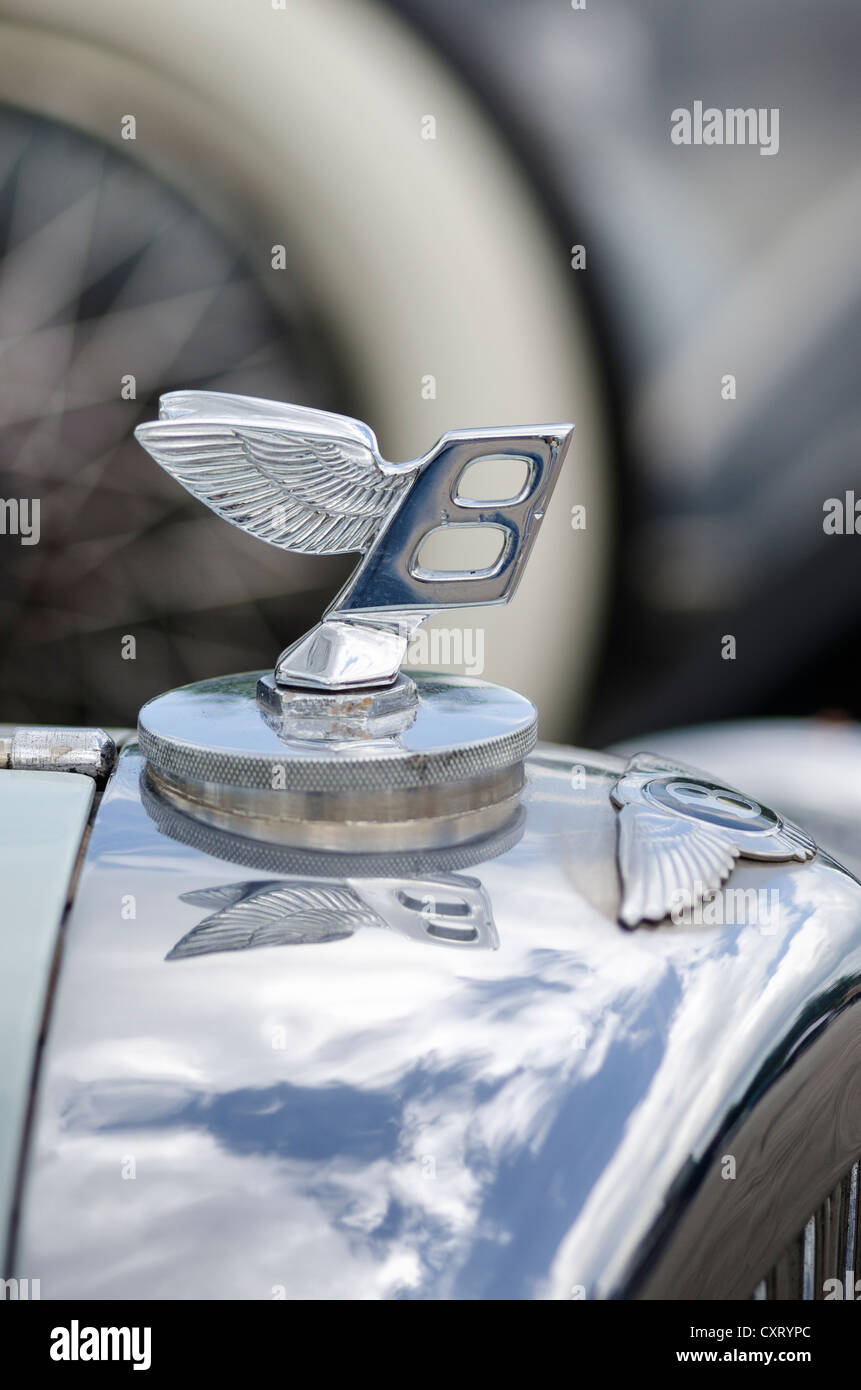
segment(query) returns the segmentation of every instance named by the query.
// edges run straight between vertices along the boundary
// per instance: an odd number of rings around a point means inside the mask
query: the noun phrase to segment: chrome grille
[[[861,1299],[861,1198],[859,1194],[859,1164],[857,1161],[826,1198],[785,1252],[755,1289],[752,1298],[760,1300],[822,1300]]]

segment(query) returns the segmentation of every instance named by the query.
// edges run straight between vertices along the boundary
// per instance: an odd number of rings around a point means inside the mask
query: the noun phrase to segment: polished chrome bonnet
[[[39,1272],[43,1298],[528,1298],[749,1296],[861,1151],[861,1040],[855,1003],[861,996],[861,888],[821,850],[811,861],[738,859],[732,893],[779,896],[777,921],[735,917],[622,930],[615,858],[619,818],[609,795],[625,774],[625,760],[579,750],[538,748],[529,756],[518,824],[452,847],[359,853],[277,845],[201,823],[152,790],[139,748],[126,746],[97,814],[69,924],[41,1075],[21,1216],[16,1270]],[[727,1155],[737,1164],[734,1181],[724,1180]]]

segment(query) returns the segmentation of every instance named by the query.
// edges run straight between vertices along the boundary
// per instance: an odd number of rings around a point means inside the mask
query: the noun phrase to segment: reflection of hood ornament
[[[650,755],[639,754],[630,759],[624,775],[615,785],[610,796],[618,810],[618,859],[623,891],[619,917],[624,926],[635,927],[643,921],[660,922],[676,907],[697,905],[707,893],[717,890],[729,876],[738,857],[769,861],[810,860],[817,850],[813,841],[798,827],[744,794],[704,778],[698,773]]]
[[[507,854],[519,841],[525,829],[525,809],[516,806],[507,824],[494,832],[458,845],[403,852],[396,851],[335,853],[262,842],[205,824],[179,810],[154,792],[144,774],[140,782],[141,804],[160,832],[197,852],[268,875],[283,875],[232,882],[183,893],[180,901],[210,910],[210,914],[183,936],[165,957],[172,961],[202,955],[275,946],[317,944],[349,938],[363,927],[378,927],[419,943],[475,950],[497,950],[499,943],[490,896],[479,878],[461,872]]]
[[[240,882],[181,894],[182,902],[215,909],[173,947],[166,959],[177,960],[209,954],[276,946],[321,944],[347,938],[363,927],[377,927],[423,943],[474,949],[497,949],[498,939],[489,898],[479,879],[449,875],[434,879],[390,880],[372,878],[350,881],[313,879]]]
[[[512,596],[525,567],[571,437],[570,424],[448,432],[425,456],[399,465],[381,459],[373,432],[360,421],[322,411],[222,393],[178,390],[160,398],[160,420],[138,426],[135,436],[159,464],[216,514],[253,535],[285,550],[321,555],[361,551],[363,559],[318,626],[281,654],[274,674],[280,685],[335,689],[390,685],[397,677],[412,632],[431,614],[441,609],[502,603]],[[466,527],[497,531],[500,544],[496,560],[481,568],[459,571],[439,570],[421,562],[426,541],[436,532]],[[482,501],[470,496],[464,475],[481,460],[519,460],[525,466],[523,480],[514,496]]]

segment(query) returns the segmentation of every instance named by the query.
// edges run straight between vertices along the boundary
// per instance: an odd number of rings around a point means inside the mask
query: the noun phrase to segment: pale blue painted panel
[[[36,1048],[56,939],[72,874],[94,794],[94,784],[89,777],[52,772],[0,770],[0,1249],[5,1243]]]

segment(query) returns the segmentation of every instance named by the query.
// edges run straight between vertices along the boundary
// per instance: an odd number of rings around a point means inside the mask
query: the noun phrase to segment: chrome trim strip
[[[853,1165],[850,1175],[849,1196],[847,1216],[846,1253],[846,1275],[847,1281],[854,1273],[859,1264],[859,1252],[857,1248],[858,1229],[859,1193],[859,1162]]]
[[[803,1262],[802,1285],[802,1298],[806,1301],[812,1301],[814,1297],[814,1280],[816,1264],[816,1255],[817,1247],[815,1218],[811,1217],[805,1225],[803,1236]]]

